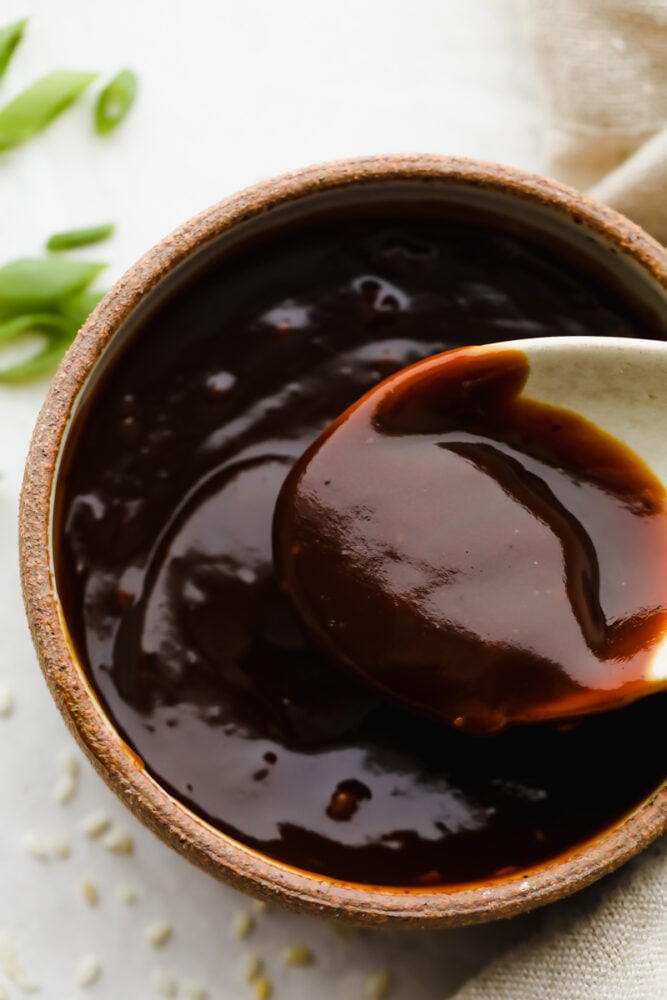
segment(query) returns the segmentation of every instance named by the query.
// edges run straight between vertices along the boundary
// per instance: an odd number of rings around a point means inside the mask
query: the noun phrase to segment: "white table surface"
[[[99,70],[106,77],[128,64],[141,79],[141,96],[130,118],[114,136],[97,138],[90,128],[92,93],[40,138],[0,158],[0,262],[37,252],[50,232],[110,220],[118,224],[115,240],[87,256],[109,260],[108,283],[167,232],[195,212],[257,179],[308,163],[348,155],[395,151],[430,151],[475,156],[539,169],[539,108],[533,71],[512,0],[279,0],[190,0],[186,4],[161,0],[1,0],[0,25],[27,14],[31,19],[26,38],[0,88],[2,101],[41,74],[58,67]],[[142,829],[107,790],[72,743],[43,683],[24,622],[16,558],[16,512],[24,457],[46,382],[0,389],[0,595],[0,688],[13,691],[16,710],[0,724],[0,951],[10,940],[27,972],[49,1000],[88,996],[104,1000],[142,1000],[160,995],[151,979],[155,968],[202,984],[211,1000],[253,997],[242,971],[243,956],[252,949],[264,958],[276,999],[302,1000],[364,997],[369,974],[385,968],[395,976],[391,997],[427,1000],[451,996],[468,976],[541,920],[539,915],[502,925],[435,933],[366,932],[353,940],[340,939],[323,923],[274,911],[257,914],[255,934],[240,943],[231,931],[235,914],[253,908],[245,898],[204,876]],[[134,855],[117,857],[81,834],[82,819],[98,809],[133,834]],[[81,761],[80,787],[72,802],[59,806],[52,794],[60,772],[58,753],[69,746]],[[26,852],[26,836],[63,836],[71,851],[68,859],[39,861]],[[76,965],[84,954],[96,955],[103,969],[98,982],[85,992],[76,985]],[[307,969],[283,967],[281,949],[294,942],[310,945],[317,961]],[[144,941],[144,927],[158,919],[174,925],[173,938],[159,950]],[[88,907],[79,887],[86,876],[99,888],[99,905]],[[135,887],[139,901],[129,907],[115,896],[121,883]],[[0,997],[22,995],[0,972]]]

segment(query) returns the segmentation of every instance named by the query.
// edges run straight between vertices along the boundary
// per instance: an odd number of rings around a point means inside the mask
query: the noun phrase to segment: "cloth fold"
[[[540,0],[524,0],[520,7],[542,80],[547,124],[545,142],[549,172],[559,179],[590,192],[638,222],[662,242],[667,242],[667,17],[667,0],[555,0],[551,4]]]
[[[511,950],[484,970],[456,994],[455,1000],[664,1000],[667,995],[667,842],[665,838],[618,874],[602,881],[593,888],[563,903],[556,904],[537,934]]]
[[[542,79],[547,127],[545,133],[547,169],[555,178],[585,189],[643,226],[656,238],[667,243],[667,0],[523,0],[520,7]],[[555,905],[537,934],[494,962],[456,994],[456,1000],[664,1000],[667,996],[667,837],[623,870],[570,900]]]

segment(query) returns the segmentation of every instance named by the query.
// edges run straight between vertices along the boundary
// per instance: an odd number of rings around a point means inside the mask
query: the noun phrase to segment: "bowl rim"
[[[667,829],[667,783],[620,823],[569,853],[537,867],[483,883],[440,888],[378,887],[342,882],[285,865],[224,835],[163,789],[145,769],[140,757],[125,743],[100,704],[73,651],[57,596],[51,550],[51,506],[61,447],[77,397],[107,344],[148,292],[171,271],[210,241],[246,221],[316,193],[383,181],[424,180],[487,188],[526,200],[564,215],[603,239],[653,277],[667,291],[667,251],[638,226],[606,206],[559,182],[496,163],[430,154],[395,154],[333,161],[296,170],[248,187],[194,216],[153,247],[119,279],[85,323],[53,378],[34,430],[26,465],[19,509],[19,547],[22,588],[30,630],[43,674],[64,720],[102,778],[139,819],[169,845],[210,874],[250,894],[300,910],[360,924],[434,928],[476,923],[515,915],[569,895],[625,863]]]

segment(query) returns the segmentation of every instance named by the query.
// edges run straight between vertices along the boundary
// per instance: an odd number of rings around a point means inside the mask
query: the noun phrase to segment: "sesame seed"
[[[0,690],[0,717],[9,717],[13,712],[15,705],[14,695],[10,689],[6,687],[2,687]]]
[[[65,747],[60,752],[58,756],[58,762],[62,771],[75,779],[79,778],[80,768],[80,762],[74,751],[69,747]]]
[[[87,815],[84,819],[82,825],[83,834],[91,839],[96,839],[100,837],[110,829],[111,821],[108,816],[100,812],[94,812]]]
[[[282,954],[285,965],[301,967],[307,966],[313,964],[314,960],[314,956],[312,950],[308,947],[304,945],[293,945],[284,949]]]
[[[54,800],[57,804],[64,805],[71,801],[74,797],[77,791],[78,786],[77,779],[68,773],[62,773],[54,786],[52,795]]]
[[[30,856],[40,861],[48,861],[50,858],[50,853],[47,841],[44,835],[40,835],[32,832],[27,832],[22,839],[23,847]]]
[[[94,906],[97,904],[99,897],[99,893],[97,887],[93,881],[88,878],[84,878],[81,883],[81,894],[84,901],[90,906]]]
[[[61,774],[54,788],[53,796],[56,802],[60,804],[65,804],[73,798],[78,788],[78,784],[80,769],[80,762],[78,758],[70,747],[66,747],[58,754],[58,760],[61,771]]]
[[[147,926],[144,930],[144,937],[145,941],[155,947],[161,947],[166,944],[168,940],[172,937],[173,931],[173,927],[168,923],[164,921],[157,921]]]
[[[243,971],[244,977],[248,983],[251,983],[261,976],[264,970],[264,962],[257,952],[252,951],[245,954],[243,958]]]
[[[370,1000],[381,1000],[388,996],[393,984],[393,979],[390,973],[384,969],[369,976],[366,982],[366,986],[365,991]]]
[[[257,1000],[270,1000],[273,993],[273,984],[267,977],[261,976],[255,980],[253,984],[255,993]]]
[[[135,889],[127,885],[119,885],[116,890],[116,895],[119,900],[127,905],[131,905],[135,904],[138,898],[138,895]]]
[[[157,968],[152,971],[151,978],[152,982],[155,988],[161,996],[169,998],[177,997],[178,991],[178,985],[176,979],[164,969]]]
[[[22,992],[27,994],[36,992],[40,990],[40,985],[31,979],[17,958],[14,946],[10,939],[4,934],[0,934],[0,969],[9,981],[13,984]]]
[[[15,984],[21,993],[30,994],[38,992],[41,990],[41,986],[21,972],[14,978],[14,986]]]
[[[183,982],[183,994],[186,1000],[208,1000],[208,991],[198,984],[193,982]]]
[[[51,855],[55,858],[62,860],[67,859],[71,853],[69,844],[63,836],[57,833],[50,833],[48,836],[47,841]]]
[[[82,988],[87,988],[95,984],[100,977],[102,969],[99,961],[95,955],[87,954],[81,958],[77,964],[76,973],[76,981],[78,986]]]
[[[244,940],[251,935],[255,928],[255,921],[251,914],[246,911],[240,911],[234,915],[232,922],[232,930],[235,937],[239,940]]]
[[[113,827],[109,832],[104,835],[102,842],[103,847],[109,852],[119,854],[132,854],[134,850],[134,843],[132,838],[129,833],[120,827]]]
[[[37,860],[45,862],[54,858],[64,860],[70,856],[70,848],[68,842],[62,835],[53,832],[38,834],[31,831],[25,834],[22,840],[23,846],[27,853]]]

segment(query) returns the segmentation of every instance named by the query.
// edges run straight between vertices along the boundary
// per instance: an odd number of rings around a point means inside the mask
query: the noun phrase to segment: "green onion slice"
[[[18,384],[29,381],[41,375],[50,374],[62,359],[78,331],[105,293],[86,290],[65,300],[57,313],[45,313],[23,314],[0,322],[0,349],[7,343],[20,339],[24,334],[36,333],[44,335],[44,345],[28,358],[5,368],[0,368],[0,384]]]
[[[91,227],[57,233],[51,236],[46,243],[46,249],[54,252],[74,249],[98,243],[108,239],[114,234],[114,224],[104,224],[95,227]]]
[[[54,370],[66,352],[68,347],[71,342],[71,338],[66,340],[58,341],[47,339],[43,347],[35,354],[26,360],[6,368],[0,368],[0,384],[18,384],[29,381],[41,375],[48,374]]]
[[[64,354],[76,333],[76,329],[66,317],[57,315],[36,313],[17,316],[0,323],[0,345],[16,340],[29,333],[40,333],[44,335],[44,344],[38,351],[26,359],[8,367],[0,369],[0,383],[13,384],[24,382],[52,370]]]
[[[43,332],[58,336],[65,336],[72,327],[66,317],[55,314],[46,313],[46,314],[37,313],[35,314],[25,314],[0,322],[0,344],[14,339],[28,332]]]
[[[57,315],[65,319],[74,332],[78,331],[93,310],[104,296],[106,292],[87,289],[70,297],[59,305]]]
[[[95,108],[95,128],[98,134],[106,134],[115,129],[124,119],[135,101],[138,87],[138,78],[132,70],[126,69],[117,74],[102,91],[99,96]]]
[[[10,62],[14,52],[21,40],[27,23],[27,18],[4,27],[0,28],[0,78],[3,76]]]
[[[66,300],[86,289],[104,268],[103,264],[80,261],[73,261],[56,256],[43,259],[19,259],[0,267],[0,320],[26,313],[46,312],[58,307]]]
[[[96,74],[59,70],[50,73],[31,85],[10,102],[0,109],[0,152],[10,149],[25,142],[44,129],[74,102],[95,78]]]

